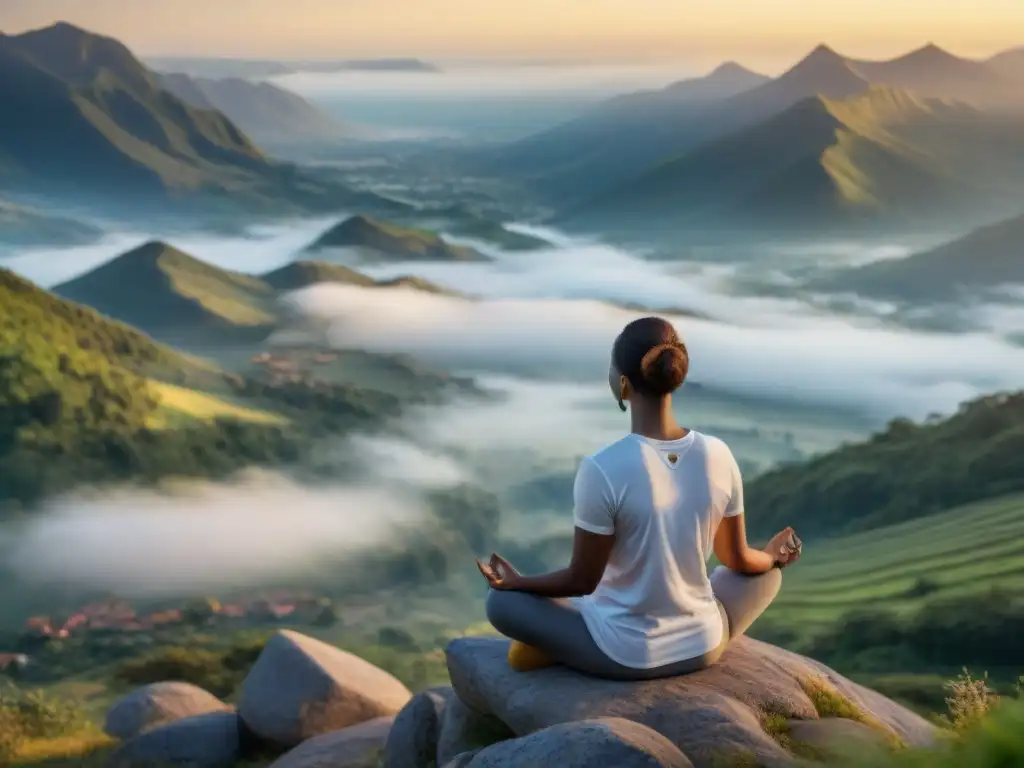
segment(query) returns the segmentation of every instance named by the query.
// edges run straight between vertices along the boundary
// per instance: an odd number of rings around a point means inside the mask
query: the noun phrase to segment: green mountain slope
[[[315,252],[328,251],[332,249],[354,249],[366,258],[375,260],[386,259],[398,261],[487,261],[487,257],[471,248],[451,244],[432,232],[397,226],[362,215],[357,215],[349,218],[328,230],[307,247],[306,251]]]
[[[953,417],[918,424],[902,419],[892,422],[887,430],[862,443],[848,445],[803,464],[782,467],[763,474],[746,484],[750,525],[759,534],[768,535],[790,524],[807,539],[873,529],[904,521],[918,519],[944,509],[1024,490],[1024,391],[1015,394],[987,396],[963,405]]]
[[[491,243],[507,251],[525,251],[540,250],[552,247],[551,243],[539,237],[511,230],[497,222],[480,216],[472,216],[452,223],[451,228],[452,233],[463,237],[476,239]]]
[[[599,119],[589,119],[524,140],[496,153],[500,169],[533,182],[539,193],[547,193],[552,200],[563,205],[596,195],[648,170],[712,142],[768,120],[811,96],[842,100],[866,91],[872,86],[907,87],[922,95],[943,99],[955,99],[986,107],[1024,104],[1015,83],[989,64],[961,59],[931,46],[887,62],[867,62],[850,59],[821,44],[780,76],[720,99],[701,103],[688,103],[672,114],[645,115],[641,109],[626,123],[603,125]]]
[[[405,287],[431,293],[448,293],[443,289],[421,278],[405,277],[376,281],[348,267],[324,261],[299,260],[259,276],[223,269],[196,258],[162,242],[151,241],[119,256],[87,273],[55,287],[54,294],[93,308],[110,317],[132,325],[161,340],[190,348],[196,344],[240,343],[262,341],[286,319],[279,300],[281,294],[321,283],[339,283],[364,287]]]
[[[1017,494],[956,507],[921,518],[850,535],[807,543],[799,563],[786,571],[783,589],[752,629],[751,635],[820,659],[860,682],[925,711],[944,711],[947,692],[942,683],[965,667],[990,674],[991,684],[1009,691],[1020,673],[1019,661],[1024,650],[1024,638],[1017,629],[1024,620],[1024,495]]]
[[[267,159],[234,123],[218,111],[196,108],[161,88],[156,76],[148,70],[120,43],[63,23],[17,36],[0,36],[0,96],[7,118],[0,122],[0,183],[13,190],[68,197],[83,205],[122,215],[142,209],[164,213],[184,209],[196,215],[214,215],[239,209],[284,212],[291,210],[326,210],[350,203],[356,195],[340,183]]]
[[[249,135],[262,144],[268,145],[314,140],[337,140],[346,135],[346,128],[332,117],[300,96],[266,82],[254,82],[238,78],[201,78],[176,73],[160,75],[158,81],[161,86],[194,107],[220,111]]]
[[[767,616],[786,620],[791,625],[817,629],[854,610],[885,609],[903,612],[919,607],[928,599],[971,596],[998,587],[1019,591],[1024,587],[1024,495],[1010,495],[938,512],[925,517],[808,545],[798,567],[787,572],[786,588],[779,596]],[[977,552],[985,552],[991,557],[979,558]],[[930,585],[928,589],[918,587],[923,581]]]
[[[215,386],[223,376],[216,367],[158,343],[137,329],[116,320],[103,316],[91,308],[65,300],[32,284],[9,270],[3,269],[0,273],[0,294],[5,311],[0,317],[0,325],[3,329],[3,358],[43,356],[57,357],[66,352],[82,351],[97,368],[105,364],[156,380],[189,386]]]
[[[240,183],[244,171],[256,171],[266,163],[257,148],[231,123],[219,113],[193,109],[158,88],[149,72],[117,41],[90,34],[61,23],[51,28],[0,39],[0,79],[4,104],[15,119],[5,120],[0,139],[0,149],[25,173],[53,178],[56,183],[88,184],[99,180],[89,176],[101,174],[107,184],[120,183],[129,191],[152,192],[172,187],[198,188],[206,184]]]
[[[882,298],[912,301],[954,300],[959,294],[995,289],[1006,286],[1024,284],[1024,215],[1015,218],[981,228],[953,242],[897,260],[878,262],[842,272],[821,281],[816,285],[834,290],[847,290]]]
[[[571,175],[575,167],[585,163],[600,152],[608,152],[604,161],[610,164],[619,161],[633,163],[632,159],[622,154],[634,141],[671,141],[671,133],[679,131],[682,123],[709,106],[762,84],[770,79],[730,62],[701,77],[679,81],[659,90],[636,92],[611,99],[578,118],[502,149],[488,164],[489,168],[505,173],[546,178],[564,173]],[[652,156],[656,159],[662,151],[659,147]]]
[[[778,114],[799,101],[815,95],[843,98],[866,89],[870,84],[852,69],[844,58],[825,46],[819,46],[781,76],[728,95],[723,98],[683,104],[673,115],[658,115],[651,120],[642,113],[632,120],[628,129],[602,130],[592,136],[580,136],[558,165],[530,164],[533,156],[545,157],[532,138],[503,151],[509,173],[533,176],[538,190],[550,190],[551,198],[562,203],[598,193],[667,160],[692,150],[707,142],[729,135]]]
[[[452,295],[456,294],[417,276],[404,276],[378,281],[348,267],[328,262],[309,260],[298,260],[260,276],[265,283],[280,292],[299,290],[316,284],[333,283],[369,288],[403,287],[430,293]]]
[[[275,382],[223,372],[160,344],[133,328],[43,290],[7,270],[0,270],[0,415],[0,514],[20,505],[30,508],[45,498],[85,485],[108,482],[155,481],[168,477],[223,477],[246,466],[288,464],[302,459],[317,435],[353,428],[366,430],[396,411],[394,396],[323,382]]]
[[[71,478],[60,474],[69,464],[76,465],[76,478],[100,479],[107,473],[91,474],[99,465],[115,471],[130,460],[123,452],[125,436],[143,430],[161,407],[153,382],[213,388],[224,387],[225,379],[217,369],[162,346],[133,328],[103,317],[90,309],[60,299],[6,270],[0,270],[0,370],[0,461],[5,466],[0,483],[0,507],[11,499],[29,502],[45,490],[60,492]]]
[[[95,308],[105,314],[136,326],[158,336],[185,331],[208,331],[222,334],[227,331],[238,331],[240,336],[255,338],[264,337],[272,330],[276,317],[274,290],[258,278],[217,268],[190,256],[162,242],[152,241],[121,255],[87,274],[60,285],[53,290],[59,295]]]
[[[362,287],[370,287],[376,284],[372,278],[345,266],[322,261],[298,260],[260,276],[266,284],[279,291],[287,291],[298,290],[318,283],[338,283],[354,285]]]
[[[865,222],[939,220],[953,213],[961,217],[990,215],[1024,192],[1024,124],[1019,119],[981,112],[963,104],[921,98],[899,89],[876,86],[843,101],[816,97],[802,101],[773,118],[653,169],[565,217],[571,221],[602,221],[607,228],[619,223],[634,228],[668,225],[732,228],[739,219],[746,225],[782,229],[857,226]]]

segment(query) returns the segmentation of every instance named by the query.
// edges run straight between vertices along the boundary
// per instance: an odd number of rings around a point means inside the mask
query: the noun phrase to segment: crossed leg
[[[729,640],[743,634],[771,603],[781,587],[781,571],[776,569],[757,576],[746,576],[719,566],[711,575],[710,579],[723,621],[723,638],[718,647],[698,657],[651,669],[640,669],[624,666],[608,658],[595,643],[576,605],[569,600],[545,598],[513,591],[492,590],[487,597],[487,616],[492,625],[502,634],[540,651],[554,661],[592,676],[621,680],[645,680],[691,673],[707,667],[722,655]]]

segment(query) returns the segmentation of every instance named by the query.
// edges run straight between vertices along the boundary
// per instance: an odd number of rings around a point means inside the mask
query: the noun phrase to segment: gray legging
[[[757,576],[744,576],[720,566],[711,574],[710,580],[723,620],[723,639],[717,647],[700,656],[649,670],[627,667],[610,659],[596,645],[578,608],[570,600],[545,598],[514,591],[490,590],[486,605],[488,620],[501,634],[541,650],[555,661],[590,675],[609,679],[628,680],[645,680],[691,673],[709,667],[722,655],[729,640],[743,634],[771,603],[781,588],[781,572],[778,568]]]

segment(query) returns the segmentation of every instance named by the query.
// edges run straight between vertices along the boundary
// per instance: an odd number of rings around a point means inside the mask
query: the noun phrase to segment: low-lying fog
[[[442,72],[372,72],[296,73],[274,78],[274,82],[309,99],[345,121],[377,129],[378,138],[415,139],[441,138],[494,141],[519,139],[568,120],[608,97],[641,89],[660,87],[695,74],[689,66],[671,62],[627,64],[513,64],[455,62],[443,65]]]
[[[414,273],[474,299],[395,289],[364,289],[338,285],[317,285],[286,298],[293,307],[327,321],[336,346],[406,353],[447,369],[471,373],[504,399],[417,409],[406,415],[393,437],[355,437],[349,447],[366,461],[366,481],[358,487],[307,488],[277,475],[262,474],[229,484],[196,484],[187,501],[153,492],[127,491],[53,501],[50,510],[7,532],[8,561],[25,579],[67,582],[140,594],[270,580],[321,560],[387,541],[393,525],[419,520],[423,490],[469,482],[502,494],[536,477],[565,474],[568,485],[576,460],[629,429],[606,386],[609,346],[622,325],[642,313],[619,305],[642,304],[671,316],[691,350],[693,383],[676,400],[683,422],[725,437],[751,472],[781,460],[797,459],[864,435],[896,416],[924,417],[981,394],[1024,385],[1024,348],[1006,339],[1024,329],[1024,311],[1011,303],[976,308],[982,331],[935,333],[894,326],[870,303],[833,312],[828,303],[755,290],[723,256],[716,264],[646,260],[619,248],[542,231],[555,244],[547,250],[512,254],[477,244],[495,258],[491,263],[392,264],[364,267],[377,278]],[[179,237],[173,244],[197,257],[238,271],[265,272],[291,259],[330,222],[312,221],[262,229],[249,238]],[[72,277],[149,238],[126,233],[84,248],[33,251],[7,261],[13,268],[47,287]],[[821,258],[857,262],[870,257],[848,244],[822,246]],[[512,530],[536,511],[509,509],[503,525]],[[874,259],[899,255],[874,244]],[[562,509],[558,525],[568,525],[568,509]]]

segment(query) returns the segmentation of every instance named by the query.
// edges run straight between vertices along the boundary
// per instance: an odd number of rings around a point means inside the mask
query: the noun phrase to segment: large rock
[[[186,718],[209,713],[230,711],[231,707],[206,691],[192,684],[181,682],[161,682],[144,686],[117,700],[108,711],[104,728],[107,734],[123,741],[129,740],[152,728]]]
[[[692,768],[692,764],[678,748],[662,735],[643,725],[619,718],[603,718],[552,726],[522,738],[501,742],[479,752],[467,763],[466,768],[522,768],[526,766],[557,766],[561,768],[590,768],[594,766],[614,766],[618,768]]]
[[[341,730],[320,735],[305,742],[290,751],[271,764],[270,768],[376,768],[383,748],[394,720],[393,715],[367,721]]]
[[[859,754],[863,757],[866,752],[884,751],[889,745],[882,735],[875,729],[865,724],[847,719],[830,717],[816,720],[792,720],[787,725],[787,737],[793,746],[793,750],[799,754],[824,757],[839,755]]]
[[[259,737],[282,746],[294,746],[315,736],[349,727],[372,719],[397,714],[411,698],[409,690],[393,676],[358,657],[315,639],[285,629],[275,634],[264,648],[242,686],[238,711],[246,726]]]
[[[931,744],[936,731],[927,721],[884,697],[842,677],[821,664],[743,636],[732,642],[719,662],[708,669],[690,675],[645,682],[613,682],[585,676],[560,666],[522,674],[507,666],[507,640],[484,638],[465,638],[453,641],[447,649],[448,669],[458,698],[481,714],[495,715],[520,737],[561,723],[616,716],[641,723],[666,736],[698,766],[711,766],[728,754],[752,754],[764,766],[789,764],[794,757],[761,727],[762,716],[769,713],[786,719],[814,720],[830,697],[861,713],[875,725],[910,745]],[[815,686],[825,694],[815,704],[806,689]]]
[[[436,751],[436,765],[443,766],[461,754],[489,746],[497,742],[512,738],[516,735],[500,720],[494,716],[482,714],[472,709],[462,702],[457,696],[453,696],[443,711]]]
[[[390,731],[383,754],[382,768],[427,768],[435,761],[442,714],[448,700],[455,695],[450,687],[429,690],[419,693],[399,712]]]
[[[473,750],[473,751],[462,753],[458,755],[450,761],[442,766],[442,768],[468,768],[474,757],[478,754],[480,750]]]
[[[241,757],[238,716],[233,712],[221,712],[195,716],[176,721],[147,731],[124,744],[115,752],[110,761],[111,768],[142,768],[184,766],[191,768],[232,768]]]

